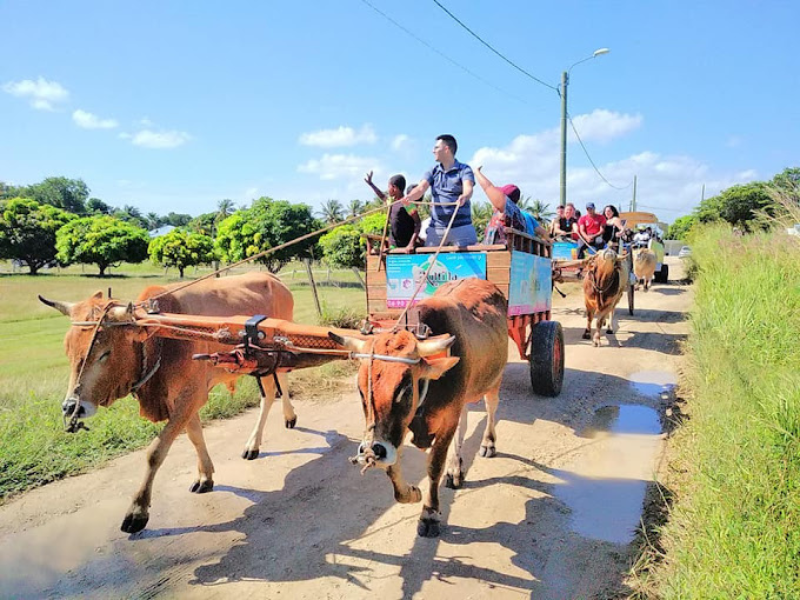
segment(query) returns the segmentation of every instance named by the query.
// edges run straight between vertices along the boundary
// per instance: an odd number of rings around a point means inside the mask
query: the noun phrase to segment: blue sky
[[[557,92],[528,78],[491,52],[429,0],[368,1],[428,45],[421,43],[361,0],[294,2],[54,2],[0,1],[0,180],[18,185],[35,183],[50,175],[84,179],[94,195],[115,206],[133,204],[145,212],[208,213],[224,197],[241,205],[263,195],[319,206],[326,199],[370,198],[362,176],[372,168],[380,185],[398,171],[415,183],[433,163],[431,149],[437,134],[452,133],[459,139],[459,159],[478,167],[497,184],[516,183],[525,195],[558,203],[560,102]],[[563,71],[603,46],[612,51],[573,68],[568,92],[569,112],[590,156],[611,187],[598,176],[571,131],[568,146],[568,201],[629,205],[633,175],[638,175],[638,201],[669,222],[698,204],[704,184],[707,197],[732,184],[771,177],[787,167],[800,166],[800,80],[798,74],[800,3],[793,1],[752,2],[463,2],[439,1],[504,56],[555,89]]]

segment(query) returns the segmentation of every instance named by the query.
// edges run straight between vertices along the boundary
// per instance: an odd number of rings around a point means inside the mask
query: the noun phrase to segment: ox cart
[[[553,244],[552,256],[553,260],[553,282],[582,281],[582,269],[585,264],[585,259],[577,260],[578,243],[571,241],[558,241]],[[627,290],[628,311],[630,316],[634,315],[635,299],[635,283],[632,278],[628,283]],[[626,247],[629,273],[633,273],[633,256],[631,248]]]
[[[561,390],[564,372],[564,340],[561,324],[551,319],[552,289],[551,247],[537,238],[506,227],[507,243],[464,247],[420,248],[413,254],[407,254],[398,249],[368,254],[366,278],[368,318],[364,334],[393,328],[398,325],[415,332],[421,338],[429,332],[419,331],[419,319],[411,302],[431,296],[440,285],[450,280],[471,277],[489,280],[499,288],[508,300],[507,333],[517,347],[520,357],[529,363],[531,383],[534,393],[544,396],[557,396]]]

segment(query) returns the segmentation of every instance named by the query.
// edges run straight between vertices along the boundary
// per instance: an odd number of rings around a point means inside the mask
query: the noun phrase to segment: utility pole
[[[632,213],[636,211],[636,206],[637,184],[637,177],[635,174],[633,184],[632,209]]]
[[[569,76],[567,71],[562,72],[561,87],[561,142],[560,165],[560,197],[559,202],[561,207],[566,205],[566,140],[567,132],[566,128],[567,122],[567,88]]]

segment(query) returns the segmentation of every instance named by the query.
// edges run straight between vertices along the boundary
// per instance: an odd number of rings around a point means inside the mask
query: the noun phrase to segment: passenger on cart
[[[406,253],[413,253],[415,248],[419,243],[419,236],[421,228],[421,219],[414,205],[405,206],[399,202],[394,202],[403,196],[406,183],[405,176],[397,174],[389,178],[387,193],[382,192],[372,181],[373,172],[371,171],[365,176],[365,181],[380,199],[392,205],[389,212],[389,249],[397,248]]]
[[[557,209],[557,214],[552,223],[551,228],[551,236],[560,241],[566,241],[577,240],[577,220],[574,204],[568,203],[563,207],[559,206]]]
[[[404,206],[421,199],[429,188],[432,194],[431,222],[426,231],[425,246],[439,246],[454,213],[456,214],[445,244],[462,247],[477,244],[477,237],[472,221],[470,200],[472,196],[475,181],[473,172],[470,166],[456,160],[457,144],[456,140],[452,135],[444,134],[437,137],[433,152],[437,163],[411,192],[402,198]]]
[[[606,224],[606,217],[595,212],[595,205],[592,201],[586,204],[586,210],[587,214],[581,217],[578,222],[578,232],[579,236],[578,245],[578,259],[582,259],[588,247],[592,247],[595,251],[604,248],[606,243],[603,237],[604,228]]]
[[[487,226],[483,244],[495,244],[506,243],[506,237],[504,227],[507,221],[513,229],[532,235],[538,235],[544,242],[549,242],[549,234],[532,216],[519,209],[518,204],[521,194],[519,188],[515,185],[511,184],[501,187],[495,186],[482,172],[482,167],[477,167],[475,174],[478,182],[493,206],[494,212]]]

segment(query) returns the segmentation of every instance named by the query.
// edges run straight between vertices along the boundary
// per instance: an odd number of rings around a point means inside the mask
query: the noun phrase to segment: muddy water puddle
[[[555,487],[555,495],[570,509],[572,530],[584,537],[621,544],[629,543],[639,522],[648,482],[653,481],[657,461],[662,449],[661,427],[658,414],[653,408],[636,405],[605,406],[597,410],[590,424],[580,435],[585,442],[576,453],[571,465],[553,473],[562,480]]]
[[[664,400],[669,400],[674,395],[677,379],[675,375],[671,373],[659,371],[642,371],[629,375],[629,382],[632,388],[638,393],[643,396],[651,398],[660,398]]]

